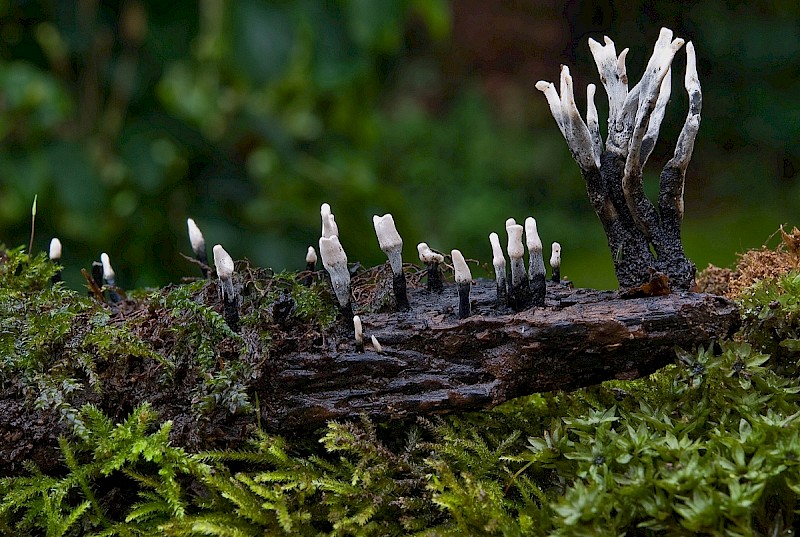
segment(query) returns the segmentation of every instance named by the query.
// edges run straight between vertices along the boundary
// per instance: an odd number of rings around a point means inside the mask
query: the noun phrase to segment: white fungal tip
[[[331,211],[330,205],[327,203],[322,203],[320,211],[322,222],[322,236],[327,238],[339,235],[338,227],[335,221],[335,218]]]
[[[213,254],[217,275],[222,280],[226,280],[231,278],[234,270],[234,262],[230,255],[229,255],[219,243],[213,247]]]
[[[115,277],[115,273],[110,263],[110,259],[107,253],[101,253],[101,261],[103,268],[103,278],[108,281],[112,281]]]
[[[499,237],[497,233],[492,232],[489,236],[490,243],[492,248],[492,252],[493,258],[492,262],[495,269],[503,268],[506,266],[506,262],[500,242]]]
[[[323,264],[327,270],[345,268],[346,270],[347,260],[346,255],[337,236],[321,237],[319,241],[319,251]]]
[[[307,251],[306,258],[306,263],[309,264],[315,264],[317,261],[317,256],[316,251],[313,246],[309,246]]]
[[[557,242],[552,242],[552,251],[551,255],[550,262],[551,267],[555,268],[560,267],[561,261],[561,245]]]
[[[525,221],[525,226],[526,244],[530,252],[542,252],[542,243],[538,233],[536,220],[529,216]]]
[[[523,226],[516,224],[508,225],[508,222],[506,228],[508,236],[507,253],[512,260],[517,259],[521,259],[524,255],[524,249],[522,241]]]
[[[204,236],[195,222],[192,218],[187,218],[187,224],[190,242],[193,251],[201,251],[205,249],[205,243]]]
[[[507,228],[509,227],[517,224],[516,220],[513,218],[508,218],[505,222],[505,227]]]
[[[355,334],[355,340],[358,345],[363,345],[363,330],[361,321],[360,317],[357,315],[353,317],[353,322]]]
[[[470,282],[472,278],[470,270],[461,252],[454,248],[451,253],[455,275],[455,281],[458,283]]]
[[[49,250],[49,259],[53,260],[57,260],[61,258],[62,252],[62,244],[58,238],[53,238],[50,243]]]
[[[371,335],[371,342],[373,347],[376,352],[381,353],[383,349],[381,345],[375,335]]]
[[[541,80],[536,83],[535,86],[539,91],[544,92],[548,90],[552,85],[553,84],[547,81]]]
[[[420,261],[426,264],[437,263],[441,263],[445,260],[443,255],[433,251],[426,243],[422,242],[417,245],[417,249],[419,254]]]
[[[392,215],[388,213],[383,216],[373,216],[373,223],[380,247],[383,251],[387,253],[391,250],[401,248],[403,243],[402,239],[398,232]]]

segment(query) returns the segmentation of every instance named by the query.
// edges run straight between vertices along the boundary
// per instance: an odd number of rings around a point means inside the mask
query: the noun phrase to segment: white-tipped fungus
[[[432,250],[425,242],[417,244],[417,248],[420,260],[426,265],[427,279],[427,291],[442,292],[444,287],[441,274],[439,269],[439,265],[444,262],[444,256],[441,254]]]
[[[224,308],[224,317],[230,329],[235,332],[238,331],[239,316],[238,311],[238,301],[234,291],[233,282],[234,262],[232,258],[224,249],[221,245],[218,244],[213,247],[213,256],[217,274],[220,281]]]
[[[213,254],[217,275],[221,283],[223,298],[228,298],[232,299],[234,294],[232,279],[232,275],[234,270],[234,262],[232,258],[219,243],[213,247]]]
[[[62,244],[58,238],[53,238],[50,243],[49,248],[49,260],[60,260],[62,253]]]
[[[346,308],[350,303],[350,275],[347,265],[347,257],[343,249],[337,236],[321,237],[319,241],[319,252],[323,265],[330,276],[334,292],[341,307]]]
[[[115,273],[110,263],[110,259],[107,253],[101,253],[101,261],[103,269],[103,280],[109,285],[114,285],[115,281]]]
[[[403,241],[397,230],[393,217],[389,212],[383,216],[373,216],[373,223],[376,234],[381,250],[387,255],[394,274],[399,274],[402,270],[402,249]]]
[[[525,221],[525,226],[526,244],[529,251],[529,276],[532,280],[533,276],[544,275],[546,272],[542,255],[543,245],[538,233],[536,220],[529,216]]]
[[[355,338],[356,348],[358,352],[363,352],[364,348],[363,329],[360,317],[357,315],[353,317],[353,322]]]
[[[376,234],[381,250],[386,254],[391,266],[393,276],[393,290],[398,309],[404,310],[409,308],[405,279],[402,268],[402,248],[403,242],[401,237],[397,231],[393,217],[389,212],[383,216],[373,216],[373,223]]]
[[[322,237],[329,238],[334,236],[338,237],[339,233],[335,218],[331,211],[330,205],[327,203],[322,203],[320,211],[322,222]]]
[[[383,349],[382,350],[382,346],[375,335],[371,335],[371,342],[374,349],[377,353],[382,353]]]
[[[471,287],[471,281],[472,279],[470,270],[461,252],[454,248],[451,253],[455,275],[455,280],[457,284],[459,297],[459,318],[463,319],[471,315],[471,307],[469,298]]]
[[[309,265],[315,265],[317,262],[317,256],[316,251],[313,246],[309,246],[307,252],[306,259],[306,263]]]
[[[509,286],[508,299],[509,305],[516,311],[520,311],[527,308],[531,302],[531,293],[528,276],[526,272],[523,258],[524,254],[524,247],[522,242],[523,226],[518,224],[512,219],[506,220],[506,229],[508,237],[507,252],[509,256],[511,265],[511,286]]]
[[[492,261],[494,268],[496,277],[497,295],[498,302],[502,305],[506,302],[507,293],[506,270],[506,261],[499,238],[497,233],[492,232],[489,236],[490,243],[492,248]]]
[[[561,245],[557,242],[552,242],[552,251],[550,259],[550,263],[552,270],[552,281],[558,283],[560,282],[561,249]]]
[[[208,276],[208,261],[204,236],[195,222],[192,218],[187,218],[187,226],[191,247],[196,260],[199,261],[201,270],[204,278]]]

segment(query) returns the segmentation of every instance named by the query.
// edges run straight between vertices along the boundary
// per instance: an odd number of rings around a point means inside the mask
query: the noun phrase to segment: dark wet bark
[[[673,361],[676,347],[691,348],[731,336],[740,321],[734,304],[718,296],[680,292],[658,297],[623,299],[616,293],[569,289],[563,285],[548,283],[546,305],[518,312],[497,305],[495,281],[477,281],[471,291],[472,316],[459,321],[457,286],[449,283],[442,294],[419,289],[409,289],[412,311],[387,313],[360,312],[366,339],[375,334],[384,351],[379,354],[370,346],[358,353],[352,333],[352,311],[326,333],[311,337],[284,315],[275,315],[272,338],[275,342],[283,332],[287,342],[259,352],[259,334],[244,324],[239,329],[257,371],[246,390],[259,410],[232,416],[226,408],[216,408],[200,419],[191,407],[197,380],[190,374],[191,360],[176,370],[167,384],[158,361],[124,356],[96,364],[102,391],[85,390],[74,406],[91,401],[116,420],[122,419],[137,405],[148,400],[165,420],[173,420],[172,441],[190,449],[241,447],[258,423],[269,431],[294,435],[312,435],[330,419],[354,419],[363,414],[384,421],[423,415],[455,413],[489,408],[518,396],[554,390],[568,390],[612,379],[631,379],[645,375]],[[0,393],[0,475],[22,472],[22,461],[30,458],[46,470],[59,464],[57,436],[70,433],[58,411],[37,411],[17,390]],[[170,320],[144,308],[127,314],[153,317],[152,323],[141,324],[153,333],[138,334],[155,348],[163,347]],[[241,343],[223,342],[218,350],[222,361],[237,359]],[[208,282],[201,300],[212,300],[217,294],[215,282]]]

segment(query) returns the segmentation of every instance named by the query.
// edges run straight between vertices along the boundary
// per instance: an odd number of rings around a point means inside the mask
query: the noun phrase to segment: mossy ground
[[[247,387],[271,350],[314,344],[333,317],[323,290],[298,286],[293,277],[255,274],[243,295],[256,315],[243,317],[241,334],[231,334],[215,305],[216,284],[202,281],[139,294],[115,310],[48,282],[57,269],[41,257],[30,259],[20,249],[7,252],[0,263],[0,377],[8,402],[27,407],[28,415],[55,415],[60,426],[46,434],[60,436],[61,459],[7,467],[0,482],[0,531],[10,535],[407,535],[790,535],[799,524],[794,513],[800,506],[800,344],[800,274],[791,271],[740,291],[744,328],[736,339],[717,348],[678,350],[678,361],[649,377],[633,381],[616,381],[569,393],[550,393],[516,399],[491,411],[402,424],[331,423],[313,439],[285,438],[241,425],[253,406]],[[161,380],[169,397],[144,403],[137,389],[144,375]],[[127,405],[112,414],[96,405],[101,390],[114,390]],[[169,416],[171,397],[191,397],[191,415]],[[107,371],[123,366],[130,383],[104,386]],[[2,449],[14,450],[14,423],[3,420]],[[276,307],[286,293],[295,297],[295,315],[285,316]],[[161,336],[146,345],[136,333],[145,328]]]

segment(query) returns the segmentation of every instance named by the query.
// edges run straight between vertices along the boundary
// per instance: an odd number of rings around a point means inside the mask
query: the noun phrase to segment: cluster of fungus
[[[695,267],[684,254],[680,239],[685,174],[699,125],[702,100],[692,42],[686,45],[687,59],[685,85],[689,98],[689,111],[672,157],[662,172],[658,210],[646,197],[642,185],[642,168],[653,150],[671,91],[671,62],[685,41],[673,38],[670,30],[662,29],[641,81],[629,90],[625,62],[627,48],[617,56],[613,42],[606,36],[604,46],[590,39],[589,44],[609,100],[608,134],[604,148],[594,101],[595,85],[588,85],[586,121],[581,118],[575,102],[569,68],[562,66],[560,93],[552,83],[541,81],[535,86],[545,94],[552,114],[582,172],[591,201],[605,229],[620,286],[627,289],[645,286],[657,278],[669,289],[689,290],[694,284]],[[522,225],[511,217],[506,222],[508,264],[497,232],[489,235],[499,308],[517,311],[544,306],[547,286],[543,247],[535,218],[527,217]],[[317,249],[342,315],[354,335],[358,351],[364,350],[364,331],[351,288],[351,272],[331,206],[324,202],[320,208],[322,227]],[[397,312],[412,311],[402,259],[403,242],[391,214],[372,217],[379,247],[386,255],[391,268],[393,302]],[[234,281],[234,261],[219,243],[213,247],[213,260],[226,322],[235,332],[239,325],[239,299]],[[462,251],[452,248],[450,255],[458,296],[458,319],[472,315],[470,297],[472,274]],[[93,263],[91,277],[84,270],[91,292],[100,296],[107,290],[110,304],[121,301],[108,254],[103,252],[100,263]],[[443,293],[442,267],[446,265],[446,256],[423,242],[416,245],[420,260],[426,267],[428,293]],[[186,220],[191,247],[204,279],[210,276],[204,236],[192,217]],[[552,283],[561,284],[561,244],[553,241],[550,259]],[[311,285],[317,269],[317,250],[309,245],[305,259],[307,268],[301,283]],[[50,258],[57,262],[61,256],[61,242],[54,238],[50,245]],[[381,344],[372,336],[372,346],[380,352]],[[525,246],[528,251],[528,268],[525,267]]]

